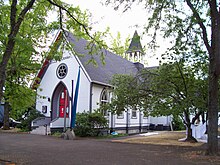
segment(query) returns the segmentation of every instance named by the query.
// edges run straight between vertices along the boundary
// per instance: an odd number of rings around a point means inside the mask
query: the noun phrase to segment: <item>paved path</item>
[[[180,147],[182,148],[167,146],[144,145],[138,144],[134,144],[114,143],[109,140],[84,139],[80,139],[72,141],[66,140],[59,138],[48,136],[43,136],[26,134],[0,133],[0,165],[5,163],[2,161],[8,161],[15,162],[15,164],[42,165],[182,165],[201,164],[199,165],[211,164],[207,162],[202,163],[189,160],[184,156],[184,153],[191,152],[191,148],[187,147]]]

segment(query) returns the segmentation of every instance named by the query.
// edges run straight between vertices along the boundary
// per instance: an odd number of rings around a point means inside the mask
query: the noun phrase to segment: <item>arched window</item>
[[[103,89],[102,93],[101,91],[101,95],[100,99],[101,97],[100,104],[102,106],[103,106],[109,102],[108,95],[108,93],[106,89]],[[103,110],[102,113],[104,116],[108,116],[108,111],[107,110]]]

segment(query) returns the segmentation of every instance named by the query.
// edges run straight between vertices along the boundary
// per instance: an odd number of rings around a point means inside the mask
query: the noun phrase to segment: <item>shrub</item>
[[[173,116],[172,125],[173,125],[173,129],[176,130],[184,130],[185,128],[185,127],[182,121],[179,116]]]
[[[86,136],[98,136],[101,132],[102,129],[106,128],[107,124],[107,121],[103,115],[97,112],[92,113],[84,112],[82,113],[77,113],[76,118],[76,122],[75,126],[74,131],[77,136],[85,137]]]
[[[39,117],[43,117],[44,115],[43,116],[40,112],[35,109],[31,108],[29,108],[25,115],[25,116],[21,121],[21,125],[20,123],[18,127],[19,129],[20,127],[21,131],[31,131],[31,122],[35,119]]]

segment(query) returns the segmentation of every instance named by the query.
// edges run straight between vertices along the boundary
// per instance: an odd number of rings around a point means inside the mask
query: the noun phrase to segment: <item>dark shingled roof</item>
[[[103,65],[101,60],[100,59],[100,53],[98,54],[91,55],[89,54],[89,50],[86,48],[89,42],[84,39],[80,39],[74,36],[69,32],[66,32],[66,37],[69,42],[73,44],[74,51],[77,53],[84,55],[83,57],[79,56],[79,58],[89,76],[93,82],[95,82],[109,84],[111,79],[114,74],[136,74],[138,70],[135,65],[131,62],[111,52],[104,49],[102,49],[103,52],[105,56],[105,65]],[[92,63],[88,64],[87,65],[88,61],[92,58],[98,63],[98,67],[94,66]]]
[[[126,52],[127,53],[137,51],[139,51],[143,53],[143,49],[140,41],[140,37],[135,29],[135,32],[133,36],[132,40],[128,49]]]

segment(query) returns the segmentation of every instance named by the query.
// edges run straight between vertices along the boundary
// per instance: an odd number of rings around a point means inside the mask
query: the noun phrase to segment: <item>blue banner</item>
[[[77,79],[75,91],[74,100],[72,101],[72,105],[71,120],[71,128],[74,128],[75,127],[76,113],[77,106],[78,96],[79,91],[80,77],[80,65],[79,68],[78,75]]]

